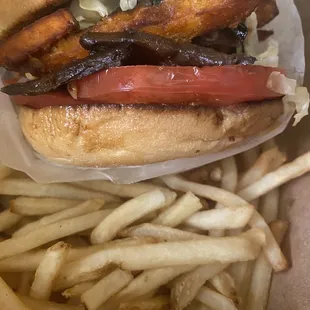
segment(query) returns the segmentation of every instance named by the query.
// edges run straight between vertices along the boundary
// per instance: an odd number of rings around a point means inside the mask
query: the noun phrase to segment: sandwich
[[[254,11],[263,12],[266,6],[270,11],[270,1],[252,0],[229,0],[224,2],[217,0],[163,0],[121,1],[121,6],[116,0],[105,6],[98,0],[89,0],[90,10],[85,9],[85,1],[29,0],[19,12],[15,12],[9,23],[1,25],[0,65],[12,73],[2,91],[10,96],[17,109],[22,130],[25,137],[39,155],[51,162],[82,167],[115,167],[144,165],[182,158],[191,158],[224,150],[239,143],[250,137],[272,129],[284,112],[283,95],[287,93],[279,90],[278,80],[285,79],[283,69],[259,64],[257,55],[250,55],[245,48],[248,32],[253,30],[247,28],[245,21]],[[275,5],[274,15],[258,19],[261,25],[265,24],[278,14]],[[11,0],[7,6],[17,5],[18,0]],[[93,7],[100,7],[97,13]]]

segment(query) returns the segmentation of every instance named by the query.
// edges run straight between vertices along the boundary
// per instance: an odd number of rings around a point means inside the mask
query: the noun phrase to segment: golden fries
[[[161,241],[183,241],[196,240],[200,240],[205,238],[205,236],[194,233],[189,232],[182,230],[159,225],[149,224],[142,224],[140,225],[131,227],[120,232],[119,236],[126,237],[152,237]]]
[[[9,179],[0,180],[0,195],[26,196],[39,197],[64,198],[82,200],[86,200],[98,198],[101,198],[108,202],[113,201],[119,200],[119,198],[110,194],[95,191],[88,189],[81,188],[68,184],[63,183],[55,184],[40,184],[36,183],[29,179]]]
[[[53,214],[66,209],[72,208],[78,205],[82,201],[76,200],[63,199],[51,198],[38,198],[22,197],[18,197],[15,199],[10,201],[10,208],[12,212],[18,214],[26,216],[36,216]]]
[[[16,225],[23,217],[23,216],[16,214],[12,213],[9,209],[6,210],[1,212],[0,215],[0,232],[4,231]]]
[[[142,195],[132,199],[125,203],[123,205],[116,209],[99,224],[93,231],[91,235],[91,240],[92,244],[98,244],[103,243],[112,239],[116,236],[119,231],[137,220],[150,213],[164,207],[168,200],[175,196],[175,193],[168,191],[164,192],[160,190],[155,190]]]
[[[288,263],[280,248],[273,235],[269,227],[266,223],[262,216],[256,211],[254,211],[254,213],[251,219],[250,220],[249,225],[252,227],[260,228],[260,229],[264,230],[266,237],[266,244],[263,248],[263,250],[267,258],[275,271],[280,271],[284,270],[288,268]]]
[[[309,152],[299,157],[292,162],[286,164],[282,166],[275,171],[269,173],[259,180],[240,191],[238,195],[248,201],[250,201],[260,197],[265,194],[274,189],[295,178],[299,177],[304,174],[310,171],[310,152]]]
[[[199,212],[195,214],[185,221],[185,224],[202,230],[221,229],[232,229],[245,227],[249,221],[253,213],[253,207],[249,206],[244,206],[242,207],[236,207],[215,209]]]
[[[9,258],[0,261],[0,272],[14,272],[35,271],[39,265],[43,258],[45,254],[45,250],[40,250],[36,251],[32,251],[24,253],[19,255],[15,255]],[[77,260],[92,254],[98,251],[115,247],[121,247],[136,246],[146,244],[154,243],[158,242],[153,238],[149,237],[142,237],[138,238],[130,238],[112,241],[101,245],[91,246],[75,249],[70,249],[67,258],[67,262]]]
[[[104,210],[95,212],[85,215],[70,219],[63,220],[40,228],[24,236],[18,237],[19,238],[10,239],[0,242],[0,259],[2,259],[18,254],[22,253],[54,240],[82,231],[86,229],[95,227],[104,218],[112,211],[110,210]]]
[[[34,278],[34,274],[31,272],[23,272],[21,276],[19,285],[17,289],[17,292],[22,295],[26,296],[29,295],[30,290],[31,286],[32,283]]]
[[[91,281],[87,282],[84,282],[76,285],[64,291],[62,294],[64,297],[69,298],[80,296],[85,292],[92,288],[97,282],[95,281]]]
[[[35,275],[30,291],[30,297],[37,299],[45,300],[49,300],[52,290],[52,286],[54,281],[57,277],[61,268],[65,262],[68,251],[69,245],[63,242],[59,242],[47,250],[45,255],[37,269]]]
[[[230,158],[226,158],[221,161],[221,165],[223,173],[223,176],[221,182],[221,188],[228,191],[233,193],[236,191],[238,183],[238,173],[237,168],[236,161],[234,157],[228,157]],[[221,237],[225,235],[225,230],[223,229],[214,229],[209,232],[209,235],[214,236]],[[223,207],[220,203],[216,203],[215,209],[219,209],[223,208]]]
[[[272,271],[272,267],[263,254],[261,254],[255,263],[252,279],[247,297],[246,304],[246,310],[253,310],[266,309],[269,295],[269,291],[271,283]],[[277,242],[281,244],[288,229],[288,222],[278,221],[271,224],[271,230],[274,235]]]
[[[275,188],[275,189],[269,192],[264,196],[263,196],[261,200],[261,204],[259,209],[261,214],[265,220],[268,224],[273,221],[277,219],[279,206],[280,192],[278,188]]]
[[[129,283],[133,278],[132,274],[126,271],[120,269],[116,269],[108,275],[102,279],[91,288],[87,291],[82,294],[81,297],[82,302],[86,305],[87,309],[92,310],[96,310],[101,305],[105,302]]]
[[[13,291],[4,281],[0,276],[0,309],[3,310],[31,310],[31,308],[26,307],[21,300],[17,297]]]
[[[235,281],[232,277],[228,272],[222,271],[214,277],[209,280],[209,281],[215,289],[223,295],[233,300],[234,301],[238,301],[238,295]]]
[[[9,207],[0,213],[0,250],[0,309],[9,310],[83,310],[184,310],[261,310],[266,309],[273,271],[281,271],[289,266],[279,246],[289,225],[277,219],[279,212],[279,185],[310,171],[310,153],[306,153],[292,162],[283,165],[285,157],[272,140],[237,157],[230,157],[183,174],[187,178],[208,184],[195,183],[177,175],[170,175],[138,184],[120,185],[105,181],[91,181],[66,184],[38,184],[0,165],[0,195],[17,196],[12,198],[4,197],[3,206]],[[243,158],[244,170],[237,168],[236,159]],[[262,196],[260,207],[256,209],[252,206]]]
[[[213,263],[215,260],[223,263],[252,260],[256,258],[260,252],[261,248],[266,242],[265,234],[259,229],[253,229],[239,236],[219,238],[207,237],[202,240],[186,241],[162,243],[122,248],[115,248],[97,252],[83,259],[78,260],[65,265],[58,279],[54,286],[59,289],[71,287],[76,284],[77,279],[88,274],[93,274],[112,264],[116,264],[127,270],[140,270],[184,265],[191,264],[195,265]]]
[[[172,205],[160,214],[151,222],[154,224],[166,226],[171,227],[175,227],[181,224],[192,215],[198,211],[203,208],[203,207],[199,199],[195,195],[190,192],[188,192],[179,199]]]
[[[113,299],[116,301],[131,300],[135,300],[139,297],[143,296],[157,289],[161,286],[166,284],[178,276],[195,268],[195,266],[189,265],[185,266],[170,267],[155,269],[147,270],[142,273],[138,276],[126,287],[116,295]]]
[[[119,184],[115,184],[109,181],[99,180],[101,181],[91,181],[77,182],[76,184],[86,188],[91,189],[98,191],[108,193],[117,196],[125,198],[133,198],[157,189],[161,189],[161,186],[156,186],[150,183],[142,182],[134,184],[129,184],[123,185]]]
[[[257,181],[269,172],[273,171],[281,166],[286,160],[286,155],[279,151],[278,147],[273,147],[275,148],[270,149],[260,155],[254,165],[249,168],[242,176],[239,181],[238,186],[238,191]]]
[[[221,204],[226,207],[238,207],[247,205],[251,205],[243,199],[234,194],[222,189],[212,186],[204,185],[187,181],[178,176],[172,175],[169,176],[165,176],[161,178],[167,185],[169,187],[175,190],[186,192],[189,191],[193,192],[195,195],[213,200]]]
[[[202,287],[198,292],[196,299],[201,302],[205,304],[211,308],[215,310],[223,310],[221,309],[230,310],[238,310],[237,306],[236,305],[232,300],[221,294],[207,287]]]
[[[171,287],[171,301],[173,308],[178,309],[183,309],[187,306],[193,301],[199,290],[207,281],[219,273],[226,268],[229,264],[216,263],[212,263],[208,265],[199,266],[193,270],[181,276],[172,282]]]
[[[75,207],[68,209],[43,217],[39,220],[28,224],[24,226],[12,235],[13,238],[19,237],[27,234],[41,227],[58,222],[62,220],[68,219],[76,217],[94,212],[99,211],[104,204],[104,200],[100,199],[93,199],[95,200],[90,200],[80,204]]]

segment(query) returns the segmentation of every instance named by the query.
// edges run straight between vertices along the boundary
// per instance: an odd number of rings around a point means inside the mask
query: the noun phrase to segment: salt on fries
[[[273,141],[264,144],[262,154],[258,148],[247,152],[240,157],[246,158],[245,169],[239,171],[234,157],[195,170],[195,174],[184,173],[192,179],[214,182],[221,187],[191,182],[181,176],[169,175],[149,182],[127,185],[117,185],[107,181],[91,181],[68,184],[56,184],[42,185],[25,178],[17,178],[14,171],[0,165],[0,195],[16,196],[9,201],[9,209],[0,212],[0,231],[4,233],[0,243],[0,308],[5,310],[20,309],[74,310],[81,309],[93,310],[168,309],[208,309],[249,310],[266,309],[272,272],[286,269],[288,264],[279,246],[288,227],[286,222],[276,220],[279,212],[279,185],[310,171],[310,152],[283,166],[285,158]],[[205,208],[202,199],[216,201],[216,208]],[[259,212],[252,206],[252,201],[262,196]],[[242,275],[229,274],[231,267],[234,272],[242,271]],[[237,264],[244,264],[238,270]]]

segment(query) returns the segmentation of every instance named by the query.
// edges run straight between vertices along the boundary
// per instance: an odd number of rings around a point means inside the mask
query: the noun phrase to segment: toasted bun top
[[[21,106],[19,115],[22,129],[26,137],[35,150],[49,160],[65,164],[92,167],[114,167],[132,165],[143,165],[180,158],[193,157],[225,149],[245,139],[277,124],[276,120],[283,112],[283,105],[281,100],[258,103],[243,104],[222,108],[212,108],[204,106],[170,106],[154,105],[132,106],[110,105],[92,105],[57,107],[48,107],[37,110]]]

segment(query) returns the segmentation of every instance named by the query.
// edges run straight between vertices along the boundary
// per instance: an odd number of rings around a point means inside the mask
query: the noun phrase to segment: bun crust
[[[48,107],[40,109],[33,109],[22,106],[19,113],[20,121],[24,135],[35,150],[49,160],[59,163],[87,167],[112,167],[140,165],[155,163],[180,158],[193,157],[226,149],[248,137],[274,126],[276,120],[283,112],[283,105],[281,99],[259,103],[242,104],[223,108],[215,108],[204,106],[192,106],[134,105],[130,106],[114,105],[90,105],[58,107]]]

